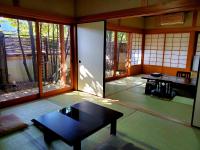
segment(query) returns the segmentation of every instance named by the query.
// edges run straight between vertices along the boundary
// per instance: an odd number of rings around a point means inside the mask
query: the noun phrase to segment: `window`
[[[131,46],[131,65],[136,65],[141,64],[141,53],[142,49],[141,51],[142,47],[142,34],[135,33],[131,33],[131,43],[132,41]]]
[[[145,45],[144,60],[144,64],[149,65],[163,66],[167,67],[176,68],[186,68],[187,58],[188,49],[189,43],[189,38],[190,34],[188,33],[168,33],[166,34],[146,34],[145,39]],[[165,44],[165,48],[164,46]]]
[[[166,34],[165,52],[164,55],[164,65],[165,67],[180,68],[186,68],[187,56],[189,41],[189,33],[175,33],[173,34],[169,33],[171,34]]]
[[[146,34],[145,39],[145,43],[144,60],[144,64],[149,65],[151,65],[162,66],[163,58],[164,42],[164,34]]]

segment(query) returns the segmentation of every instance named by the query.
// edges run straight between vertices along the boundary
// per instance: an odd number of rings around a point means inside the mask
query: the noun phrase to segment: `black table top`
[[[166,81],[170,81],[176,84],[188,85],[192,86],[196,86],[196,83],[197,79],[195,78],[187,79],[180,77],[172,76],[164,75],[160,77],[156,77],[149,75],[143,75],[142,78],[144,79],[155,80]]]
[[[79,119],[78,120],[71,118],[73,117],[68,116],[64,113],[58,111],[49,113],[42,116],[36,119],[32,120],[36,126],[38,125],[43,127],[43,128],[48,130],[53,133],[64,141],[68,144],[72,146],[73,145],[77,142],[84,139],[85,138],[94,133],[100,129],[111,123],[112,121],[117,119],[123,116],[123,114],[119,112],[106,108],[90,102],[86,101],[80,103],[78,103],[71,106],[72,109],[77,110],[78,110],[79,115]]]

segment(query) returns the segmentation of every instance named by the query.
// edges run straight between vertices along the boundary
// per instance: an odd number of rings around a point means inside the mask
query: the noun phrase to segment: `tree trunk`
[[[54,40],[55,36],[55,30],[54,25],[53,23],[52,36],[52,43],[53,57],[52,71],[53,69],[52,73],[53,71],[52,77],[54,81],[55,66],[55,44],[54,46],[55,42]]]
[[[5,37],[3,33],[4,32],[0,32],[0,59],[1,57],[0,62],[0,84],[7,84],[8,82],[8,73],[7,62],[7,58],[5,46]]]
[[[66,38],[65,47],[65,59],[67,59],[68,52],[70,48],[68,46],[69,37],[70,33],[68,29],[68,33]]]
[[[25,69],[26,72],[29,80],[31,83],[33,81],[28,69],[28,68],[25,55],[21,40],[20,33],[19,25],[19,21],[17,18],[17,29],[18,35],[19,43],[22,53],[23,58],[23,62]]]
[[[32,21],[28,21],[29,31],[30,39],[31,43],[32,55],[33,71],[34,75],[34,81],[37,81],[37,72],[36,59],[36,55],[35,42],[33,32],[33,28]]]
[[[60,76],[59,77],[60,72],[59,74],[59,69],[57,69],[61,67],[59,65],[61,64],[57,62],[60,60],[58,60],[59,50],[59,29],[58,25],[56,25],[57,29],[56,27],[57,31],[57,39],[56,44],[57,42],[56,47],[56,51],[55,58],[56,56],[55,61],[55,66],[56,78],[55,76],[56,80],[56,83],[58,81]]]

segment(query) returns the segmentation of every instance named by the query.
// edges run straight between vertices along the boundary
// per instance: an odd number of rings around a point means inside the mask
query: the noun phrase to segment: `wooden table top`
[[[105,107],[86,101],[72,105],[71,107],[71,111],[77,111],[78,109],[78,120],[71,117],[67,115],[67,111],[64,107],[62,110],[46,114],[36,119],[32,120],[36,126],[42,126],[44,129],[48,130],[53,133],[68,144],[72,146],[73,145],[78,141],[80,141],[99,130],[100,129],[111,123],[113,120],[117,120],[119,118],[123,116],[123,114],[122,113]]]
[[[144,75],[141,77],[142,79],[153,80],[166,81],[170,81],[176,84],[186,85],[195,86],[196,86],[197,79],[195,78],[187,79],[180,77],[172,76],[164,75],[160,77],[155,77],[151,75],[147,74],[149,75]]]

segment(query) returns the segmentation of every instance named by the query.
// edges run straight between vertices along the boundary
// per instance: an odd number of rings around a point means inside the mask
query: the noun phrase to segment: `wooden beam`
[[[143,33],[143,29],[136,28],[124,26],[120,26],[112,23],[107,23],[107,30],[111,30],[123,32],[128,32],[132,33],[130,32],[139,33]]]
[[[21,19],[34,20],[43,21],[47,22],[56,23],[70,24],[75,22],[75,19],[72,17],[65,16],[56,14],[49,13],[41,11],[33,10],[19,7],[15,7],[1,4],[0,7],[0,15],[4,17],[9,17]]]
[[[148,16],[165,14],[170,13],[185,11],[189,11],[198,10],[200,9],[200,4],[198,0],[189,0],[191,1],[185,0],[177,0],[172,2],[171,2],[164,5],[156,5],[148,7],[131,8],[131,9],[122,10],[110,12],[107,12],[93,15],[83,16],[77,18],[77,22],[81,23],[88,22],[98,21],[108,19],[125,17],[129,16],[136,17]]]
[[[200,31],[200,27],[183,27],[181,28],[168,28],[154,29],[147,29],[143,30],[145,34],[150,34],[165,33],[178,33],[187,32],[196,31]]]

